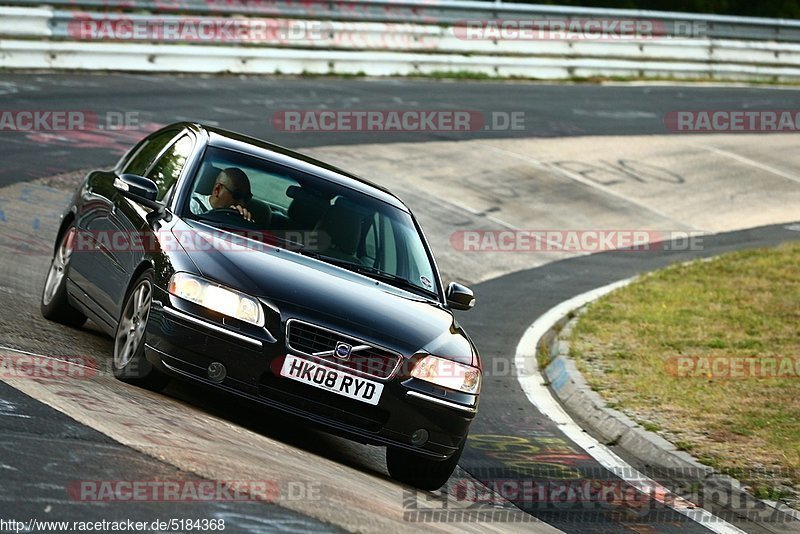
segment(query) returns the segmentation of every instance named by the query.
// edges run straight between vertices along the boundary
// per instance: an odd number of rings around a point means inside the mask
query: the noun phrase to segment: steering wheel
[[[261,230],[262,228],[254,221],[249,221],[243,217],[239,211],[233,208],[217,208],[209,211],[204,214],[204,218],[215,220],[224,224],[233,224],[254,230]]]

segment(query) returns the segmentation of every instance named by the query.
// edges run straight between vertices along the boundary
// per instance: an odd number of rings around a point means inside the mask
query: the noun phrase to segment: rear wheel
[[[153,294],[152,271],[146,271],[134,283],[126,298],[118,324],[114,340],[113,371],[116,378],[129,383],[155,391],[159,391],[165,388],[171,379],[147,361],[144,352],[146,329],[152,302]]]
[[[425,458],[404,449],[393,447],[387,447],[386,458],[387,468],[391,476],[396,480],[423,490],[434,491],[446,484],[456,467],[463,451],[466,441],[466,436],[460,447],[448,460],[438,461]]]
[[[44,285],[40,305],[40,310],[43,317],[49,320],[73,327],[81,327],[88,318],[70,305],[67,299],[66,282],[70,262],[72,255],[76,229],[71,225],[62,235],[52,259]]]

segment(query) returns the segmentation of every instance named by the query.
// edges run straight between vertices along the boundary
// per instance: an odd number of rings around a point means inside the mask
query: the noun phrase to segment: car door
[[[125,277],[111,279],[108,289],[108,294],[112,304],[115,317],[120,315],[126,290],[134,271],[141,263],[153,240],[149,237],[152,233],[152,229],[146,218],[150,210],[116,192],[114,202],[116,207],[109,219],[114,231],[121,231],[123,236],[134,236],[126,246],[119,247],[115,254],[125,273]],[[178,181],[195,146],[195,137],[187,132],[183,132],[170,142],[168,146],[150,166],[145,175],[155,183],[158,189],[157,201],[164,202]]]
[[[147,138],[121,168],[113,172],[96,172],[91,175],[82,196],[82,209],[75,223],[83,244],[79,254],[74,254],[71,266],[71,278],[83,291],[88,304],[109,327],[115,327],[119,312],[120,288],[126,287],[131,273],[131,255],[130,246],[131,239],[140,226],[130,219],[133,214],[128,203],[113,185],[118,173],[145,175],[183,132],[179,129],[171,129],[158,132]],[[124,205],[125,212],[119,212]]]

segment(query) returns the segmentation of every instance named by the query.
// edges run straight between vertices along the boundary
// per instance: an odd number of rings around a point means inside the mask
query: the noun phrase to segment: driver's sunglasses
[[[226,189],[230,193],[234,200],[240,201],[243,200],[247,201],[251,200],[253,196],[252,193],[242,193],[238,191],[233,190],[223,183],[219,183],[222,187]]]

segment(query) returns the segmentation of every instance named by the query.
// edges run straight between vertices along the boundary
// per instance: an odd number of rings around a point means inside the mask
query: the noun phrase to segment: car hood
[[[188,231],[194,235],[193,247],[184,247],[202,276],[260,298],[270,309],[279,311],[282,325],[288,319],[297,318],[397,351],[407,357],[421,351],[448,357],[466,364],[478,365],[476,352],[469,339],[455,320],[451,312],[419,296],[359,274],[288,250],[237,238],[232,239],[230,234],[196,221],[181,221],[172,228],[176,236]],[[271,332],[278,340],[283,338],[283,332]]]

